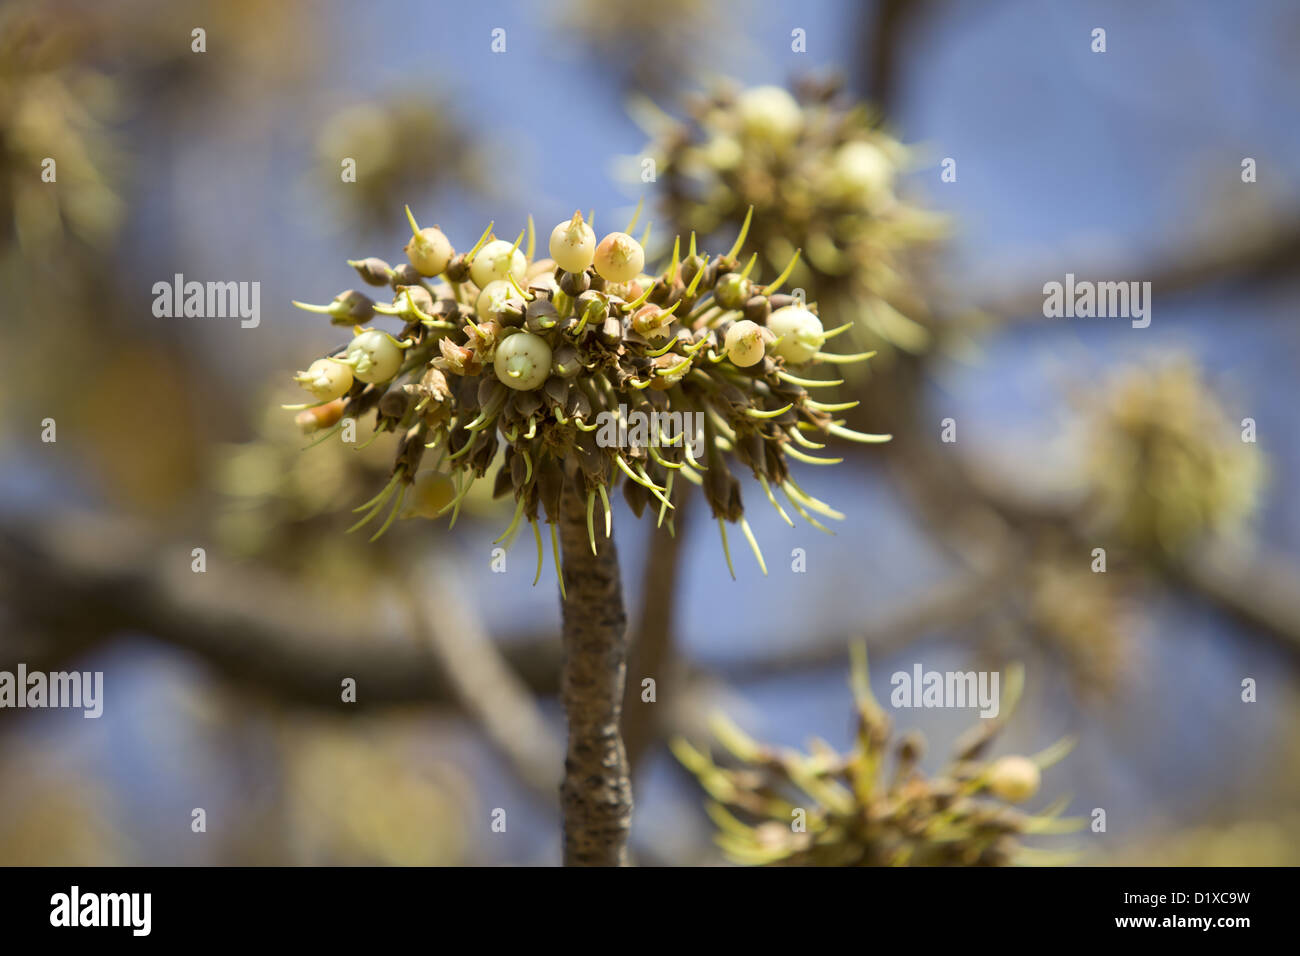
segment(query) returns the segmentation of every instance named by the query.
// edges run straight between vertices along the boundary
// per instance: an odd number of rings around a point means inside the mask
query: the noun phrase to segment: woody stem
[[[614,538],[596,534],[597,549],[594,555],[588,541],[585,498],[572,480],[566,483],[561,505],[560,532],[566,597],[563,601],[563,656],[561,696],[568,723],[568,740],[562,794],[565,866],[627,866],[627,845],[632,809],[630,773],[620,727],[626,673],[627,623]]]

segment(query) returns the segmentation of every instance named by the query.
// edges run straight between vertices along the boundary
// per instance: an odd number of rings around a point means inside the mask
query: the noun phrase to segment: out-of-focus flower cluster
[[[636,514],[651,506],[670,529],[678,478],[701,487],[726,540],[725,522],[739,523],[761,566],[763,559],[746,520],[733,464],[749,469],[784,520],[794,523],[774,495],[780,490],[793,510],[822,528],[813,514],[843,517],[800,489],[789,472],[790,459],[825,465],[839,460],[816,455],[830,436],[866,443],[888,439],[849,430],[834,414],[857,403],[825,404],[810,397],[809,389],[836,384],[802,378],[791,369],[809,364],[863,361],[869,354],[841,355],[824,350],[825,341],[848,327],[826,331],[814,307],[779,293],[785,274],[764,285],[751,278],[757,257],[740,260],[747,224],[728,253],[711,257],[679,241],[659,272],[647,272],[643,243],[626,232],[611,232],[600,241],[580,212],[551,230],[547,258],[535,259],[531,222],[514,242],[493,238],[491,225],[468,252],[458,253],[438,227],[421,228],[407,209],[413,235],[406,247],[407,261],[395,267],[375,257],[351,262],[366,283],[390,289],[390,302],[379,302],[352,288],[325,306],[299,306],[355,328],[353,338],[300,371],[297,380],[317,401],[299,409],[320,418],[324,439],[373,412],[376,435],[392,431],[399,439],[390,481],[362,508],[358,528],[389,508],[378,537],[407,504],[420,516],[456,515],[471,487],[494,468],[493,495],[513,494],[517,508],[501,540],[509,542],[524,522],[532,527],[541,564],[541,519],[550,523],[553,552],[562,490],[585,498],[590,546],[596,550],[595,504],[600,499],[606,537],[611,529],[609,494],[619,483]],[[396,321],[396,335],[360,324],[374,319]],[[448,501],[442,493],[449,478],[455,489]]]
[[[813,740],[809,753],[758,744],[725,718],[715,718],[714,733],[738,766],[723,766],[681,739],[673,743],[674,752],[712,798],[706,809],[719,828],[716,840],[728,857],[741,864],[798,866],[1001,865],[1064,862],[1066,855],[1023,845],[1022,836],[1066,833],[1081,827],[1081,820],[1060,818],[1066,803],[1060,800],[1034,815],[1011,806],[1031,799],[1039,789],[1042,769],[1063,758],[1073,744],[1063,740],[1033,757],[1011,756],[989,759],[982,756],[1012,713],[1023,686],[1023,669],[1009,670],[999,717],[984,720],[956,743],[952,759],[940,774],[928,778],[919,768],[926,744],[915,732],[891,741],[891,722],[870,692],[864,648],[856,646],[851,680],[856,704],[857,731],[854,749],[843,755],[823,741]]]
[[[113,167],[122,161],[108,130],[119,109],[120,89],[107,74],[82,64],[94,38],[51,10],[20,2],[0,7],[0,219],[6,244],[11,236],[27,249],[62,240],[65,229],[82,240],[98,242],[111,233],[123,215],[123,203],[111,184]]]
[[[383,481],[391,465],[391,455],[377,445],[359,449],[332,442],[305,456],[302,450],[340,417],[342,401],[299,412],[295,422],[286,421],[281,411],[268,409],[251,440],[220,446],[217,450],[214,487],[222,496],[213,531],[224,553],[253,559],[288,570],[309,573],[313,581],[330,585],[357,579],[356,550],[337,535],[336,514],[374,484]],[[471,491],[462,504],[470,514],[500,514],[487,489]],[[366,559],[367,570],[379,575],[401,563],[382,554]],[[444,477],[440,487],[428,490],[435,500],[440,493],[444,503],[453,496],[451,480]],[[415,517],[412,501],[398,517]]]
[[[1230,419],[1194,361],[1180,358],[1155,368],[1137,367],[1122,370],[1097,389],[1091,412],[1086,464],[1087,479],[1096,496],[1097,520],[1131,547],[1156,556],[1174,556],[1206,534],[1237,532],[1255,511],[1264,477],[1264,465],[1256,444],[1243,440],[1243,427]]]
[[[600,58],[606,71],[618,73],[629,88],[660,91],[673,88],[700,63],[699,42],[721,28],[722,8],[705,0],[664,0],[651,4],[635,0],[568,0],[560,9],[558,32],[566,39],[577,37]],[[742,38],[731,30],[728,42],[742,42]]]
[[[675,121],[647,105],[638,112],[655,137],[645,152],[655,159],[663,212],[674,226],[707,235],[736,226],[753,206],[757,247],[769,268],[778,268],[800,249],[803,256],[792,277],[792,286],[806,289],[828,311],[854,322],[857,341],[864,349],[894,346],[913,352],[924,350],[931,338],[922,304],[907,279],[906,252],[943,235],[943,220],[900,199],[896,179],[910,157],[907,149],[885,131],[866,106],[845,101],[835,83],[806,81],[794,95],[779,87],[765,86],[738,91],[728,86],[687,102],[688,119]]]
[[[462,189],[479,189],[487,161],[465,133],[449,105],[423,96],[403,95],[385,101],[356,104],[337,111],[326,120],[317,138],[317,181],[332,184],[328,192],[331,198],[344,206],[345,221],[365,230],[377,230],[386,224],[394,208],[415,189],[433,190],[452,185]],[[358,176],[346,189],[337,189],[342,158],[354,159]]]
[[[1074,554],[1059,548],[1046,548],[1036,556],[1029,573],[1027,611],[1035,631],[1049,647],[1058,653],[1081,689],[1108,691],[1123,677],[1132,652],[1130,640],[1135,623],[1118,575],[1094,573],[1086,564],[1081,567]]]
[[[313,413],[304,411],[298,427],[268,410],[252,440],[218,448],[214,484],[223,497],[214,530],[223,551],[241,557],[256,556],[269,563],[322,574],[331,564],[354,573],[356,557],[338,544],[332,515],[385,473],[388,463],[378,449],[369,449],[359,454],[343,447],[331,447],[311,456],[303,456],[304,436],[318,430]],[[310,560],[311,568],[297,567]]]

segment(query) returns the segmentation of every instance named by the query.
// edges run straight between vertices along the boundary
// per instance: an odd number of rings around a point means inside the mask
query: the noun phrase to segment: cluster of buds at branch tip
[[[909,150],[887,133],[869,109],[844,97],[837,82],[801,81],[794,93],[773,85],[739,89],[725,83],[684,101],[685,119],[678,120],[646,101],[635,103],[634,115],[652,138],[642,152],[656,160],[662,214],[681,227],[709,236],[753,222],[752,239],[758,258],[772,269],[780,268],[797,248],[803,252],[791,282],[812,292],[825,308],[852,327],[854,341],[862,348],[890,347],[918,353],[928,348],[935,327],[908,277],[910,252],[944,235],[944,220],[903,200],[897,188],[898,173],[909,163]],[[715,301],[729,309],[743,309],[754,287],[751,278],[737,270],[721,278],[714,290]],[[805,346],[801,335],[788,337],[784,355],[792,365],[804,360],[798,355],[817,351],[814,332]]]
[[[672,745],[676,757],[695,775],[712,800],[706,808],[719,829],[715,839],[729,858],[742,864],[792,866],[994,866],[1069,862],[1071,855],[1022,845],[1024,836],[1062,834],[1081,828],[1083,820],[1061,818],[1067,803],[1061,799],[1032,815],[1009,805],[1029,801],[1039,792],[1042,770],[1065,757],[1073,743],[1066,738],[1031,757],[1011,755],[988,760],[982,756],[1011,715],[1023,688],[1023,669],[1010,668],[999,717],[987,719],[955,743],[948,766],[931,778],[919,770],[925,740],[915,731],[893,738],[889,719],[870,691],[864,646],[853,647],[852,685],[856,704],[857,730],[854,747],[843,755],[822,741],[814,741],[810,753],[759,744],[723,716],[713,718],[713,733],[732,759],[721,763],[679,738]]]
[[[359,528],[389,509],[380,534],[414,495],[411,515],[456,514],[471,486],[492,471],[493,492],[515,499],[514,516],[501,540],[508,544],[524,524],[532,528],[542,564],[542,521],[550,525],[553,552],[561,491],[570,486],[587,501],[589,543],[598,550],[596,504],[602,509],[604,534],[611,529],[610,496],[618,487],[638,517],[649,508],[672,534],[675,499],[685,484],[699,485],[718,521],[729,568],[726,524],[738,523],[765,574],[765,562],[745,518],[736,466],[748,469],[785,522],[794,522],[775,494],[782,493],[791,510],[826,531],[818,517],[837,519],[843,515],[802,490],[790,474],[789,462],[832,464],[841,459],[816,455],[830,437],[869,443],[889,438],[849,430],[834,414],[852,406],[818,403],[809,391],[839,383],[796,375],[796,365],[865,361],[871,353],[848,355],[826,351],[827,342],[848,327],[825,330],[814,306],[779,291],[798,259],[766,286],[753,278],[756,258],[740,259],[750,219],[727,254],[711,256],[679,238],[657,272],[646,271],[645,235],[633,238],[640,207],[625,230],[598,237],[580,211],[551,230],[546,258],[536,259],[533,221],[511,242],[495,238],[491,223],[468,252],[458,253],[438,227],[421,228],[408,207],[407,262],[395,267],[375,257],[349,261],[367,284],[391,289],[390,305],[349,290],[326,306],[302,306],[354,327],[355,338],[311,363],[295,380],[320,404],[339,402],[343,419],[375,414],[375,437],[387,431],[399,436],[398,452],[388,485],[360,508]],[[401,324],[392,334],[356,323],[384,318]],[[434,510],[428,488],[452,491]],[[703,434],[700,445],[687,439],[697,421]]]
[[[1158,364],[1119,368],[1100,389],[1090,389],[1078,398],[1085,414],[1086,450],[1084,473],[1091,492],[1088,517],[1095,530],[1119,539],[1133,551],[1157,562],[1181,557],[1191,547],[1213,535],[1239,535],[1258,508],[1268,468],[1254,440],[1252,421],[1235,422],[1214,392],[1199,364],[1189,356],[1179,354]]]

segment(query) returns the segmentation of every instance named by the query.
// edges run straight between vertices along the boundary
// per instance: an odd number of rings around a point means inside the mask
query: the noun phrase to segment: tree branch
[[[1193,590],[1239,620],[1277,639],[1293,652],[1300,653],[1300,569],[1281,555],[1268,555],[1262,552],[1250,553],[1218,541],[1199,549],[1168,571],[1172,579],[1190,585]]]
[[[563,750],[547,724],[530,691],[492,641],[457,583],[458,573],[449,561],[436,557],[413,580],[409,589],[416,632],[425,636],[462,709],[478,721],[493,744],[509,762],[518,777],[548,803],[555,802]]]
[[[279,701],[340,710],[417,703],[456,703],[455,689],[428,647],[411,642],[410,634],[389,624],[370,602],[340,602],[307,595],[299,584],[264,568],[234,568],[210,553],[205,574],[190,571],[190,546],[143,533],[132,524],[83,515],[25,526],[0,525],[0,594],[12,620],[0,646],[0,660],[36,662],[62,660],[123,631],[151,636],[199,655],[217,671],[251,689],[260,689]],[[553,632],[524,636],[503,646],[502,654],[524,685],[536,695],[556,692],[560,648]],[[357,680],[358,703],[345,705],[339,697],[344,676]]]
[[[628,865],[627,845],[632,809],[629,765],[619,729],[626,673],[627,637],[617,553],[613,539],[597,535],[597,552],[593,554],[588,537],[585,502],[572,480],[565,487],[561,507],[560,534],[564,568],[562,701],[568,720],[568,748],[562,794],[564,821],[564,864],[569,866]]]
[[[1045,281],[1062,278],[1068,271],[1076,276],[1076,282],[1127,280],[1151,281],[1152,295],[1168,296],[1220,282],[1250,280],[1289,274],[1300,257],[1300,211],[1293,211],[1256,223],[1249,228],[1231,227],[1208,230],[1205,238],[1195,239],[1143,261],[1132,255],[1117,256],[1115,260],[1075,264],[1063,263],[1055,270],[1036,270],[1033,276],[1021,275],[1001,284],[1005,290],[991,290],[973,297],[980,311],[1010,322],[1042,319],[1044,296],[1041,286]]]
[[[654,678],[657,689],[675,676],[667,671],[674,664],[673,620],[677,606],[679,560],[682,547],[681,538],[687,531],[692,496],[680,496],[673,516],[675,536],[659,528],[651,532],[650,547],[642,577],[642,601],[630,653],[629,680],[625,691],[623,734],[630,764],[634,769],[659,734],[660,726],[658,705],[641,702],[641,680],[647,677]]]
[[[147,536],[133,526],[79,514],[72,534],[59,531],[57,524],[17,526],[0,523],[0,594],[10,618],[0,633],[0,670],[22,661],[37,670],[52,671],[120,632],[138,633],[199,656],[223,676],[285,704],[339,710],[423,704],[464,708],[455,678],[446,671],[433,648],[411,640],[411,633],[382,624],[385,615],[307,597],[298,583],[263,569],[229,569],[211,555],[207,575],[190,574],[187,546]],[[887,610],[855,636],[835,627],[810,634],[798,644],[716,663],[705,669],[682,664],[683,681],[708,670],[731,681],[748,681],[791,671],[841,666],[851,639],[865,639],[873,651],[890,652],[916,637],[950,628],[996,595],[991,568],[988,577],[978,574],[932,588],[920,600]],[[540,696],[558,694],[562,647],[557,635],[546,631],[500,643],[496,651],[527,693]],[[342,704],[338,693],[342,675],[358,680],[358,704]],[[159,564],[177,560],[187,569],[182,577],[164,574]],[[263,600],[294,609],[286,616]]]

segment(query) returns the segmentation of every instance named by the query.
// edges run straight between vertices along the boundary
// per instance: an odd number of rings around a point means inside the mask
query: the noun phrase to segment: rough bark
[[[627,844],[633,807],[628,762],[620,731],[621,711],[626,677],[627,627],[616,549],[612,538],[604,538],[602,526],[596,531],[597,553],[593,555],[587,533],[585,499],[570,486],[565,491],[561,509],[560,534],[566,597],[563,602],[563,657],[561,696],[568,722],[568,740],[564,779],[561,790],[564,822],[564,862],[566,866],[627,866]]]

